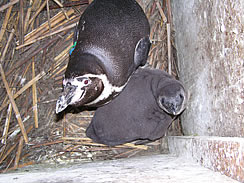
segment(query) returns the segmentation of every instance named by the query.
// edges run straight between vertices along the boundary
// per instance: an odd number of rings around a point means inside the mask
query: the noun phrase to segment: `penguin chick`
[[[63,111],[68,105],[77,106],[81,106],[98,107],[109,102],[123,90],[132,74],[140,66],[145,65],[150,47],[151,44],[149,39],[150,31],[150,26],[143,10],[135,0],[94,0],[87,8],[81,16],[75,35],[76,45],[71,53],[63,82],[64,91],[57,101],[56,108],[56,113]]]
[[[105,145],[113,146],[137,140],[143,141],[153,141],[162,137],[165,133],[172,121],[174,116],[179,114],[186,108],[186,92],[182,84],[164,71],[155,69],[146,69],[139,68],[132,76],[124,90],[113,100],[108,104],[97,109],[91,122],[86,131],[86,135],[94,141],[100,143],[107,144]]]
[[[159,89],[158,99],[158,103],[161,108],[166,112],[175,116],[180,114],[184,109],[185,103],[184,105],[185,100],[185,96],[186,98],[184,88],[177,83],[169,83],[169,84]]]

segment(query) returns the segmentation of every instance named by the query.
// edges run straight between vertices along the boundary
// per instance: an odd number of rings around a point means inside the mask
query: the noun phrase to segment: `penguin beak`
[[[168,113],[174,115],[174,116],[178,114],[178,106],[177,106],[172,102],[173,103],[168,103],[164,105],[164,110]]]
[[[66,109],[68,105],[74,104],[77,99],[81,98],[83,95],[85,91],[86,90],[78,90],[80,91],[78,94],[77,90],[77,86],[71,85],[65,87],[63,92],[61,96],[58,99],[56,105],[56,114],[60,113],[61,112],[65,109]]]
[[[180,94],[179,96],[169,97],[160,97],[159,103],[161,108],[166,112],[175,116],[180,114],[182,112],[184,108],[183,104],[184,100],[184,97]]]
[[[86,100],[89,99],[89,96],[85,95],[87,94],[92,82],[88,77],[80,76],[79,77],[71,78],[66,78],[63,80],[63,84],[64,90],[62,94],[58,99],[56,105],[56,112],[57,114],[61,112],[65,109],[66,109],[68,105],[80,106],[85,104]]]

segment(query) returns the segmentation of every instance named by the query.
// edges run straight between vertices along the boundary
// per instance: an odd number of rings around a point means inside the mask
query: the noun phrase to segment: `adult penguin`
[[[164,71],[155,69],[146,69],[139,68],[132,76],[128,84],[118,97],[117,97],[108,104],[97,109],[91,122],[86,131],[86,135],[93,140],[93,141],[111,146],[122,144],[133,141],[138,140],[141,142],[153,141],[162,137],[165,133],[175,116],[180,114],[185,109],[187,97],[186,92],[182,84]]]
[[[142,9],[135,0],[94,0],[87,8],[82,15],[79,22],[76,35],[77,35],[77,40],[75,48],[72,52],[65,74],[63,85],[64,91],[57,101],[56,108],[56,113],[63,111],[68,105],[79,106],[86,106],[97,107],[109,102],[112,98],[122,91],[129,79],[132,73],[140,66],[145,65],[150,47],[151,44],[149,39],[150,27],[147,19]]]

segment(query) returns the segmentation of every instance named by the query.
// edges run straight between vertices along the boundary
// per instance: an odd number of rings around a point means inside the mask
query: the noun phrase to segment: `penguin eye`
[[[87,85],[89,81],[88,80],[84,80],[84,84]]]
[[[86,79],[84,80],[83,81],[83,82],[86,87],[89,83],[90,85],[90,80]]]
[[[164,104],[165,102],[164,96],[161,100],[161,104]]]
[[[83,83],[81,84],[85,86],[86,86],[90,84],[91,82],[91,80],[89,78],[85,77],[76,77],[75,79],[79,82]]]

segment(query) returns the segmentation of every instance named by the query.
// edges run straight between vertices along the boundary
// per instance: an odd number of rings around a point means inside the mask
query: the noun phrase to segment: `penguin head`
[[[63,82],[63,91],[61,95],[58,99],[56,105],[56,114],[62,111],[70,105],[77,107],[79,106],[83,106],[95,100],[103,92],[104,86],[102,79],[100,76],[104,74],[104,69],[98,64],[99,62],[98,58],[93,55],[89,54],[81,54],[77,47],[71,54],[65,74]]]
[[[187,95],[182,85],[178,82],[171,82],[173,83],[169,83],[160,89],[158,95],[158,103],[161,109],[162,109],[166,112],[172,115],[178,115],[185,109],[186,105]]]
[[[80,76],[72,78],[65,78],[63,81],[63,92],[59,98],[58,99],[56,105],[56,113],[58,113],[62,111],[70,105],[75,106],[81,106],[94,100],[102,93],[104,87],[103,84],[102,80],[96,77],[91,77],[88,75],[83,75],[85,76]]]

